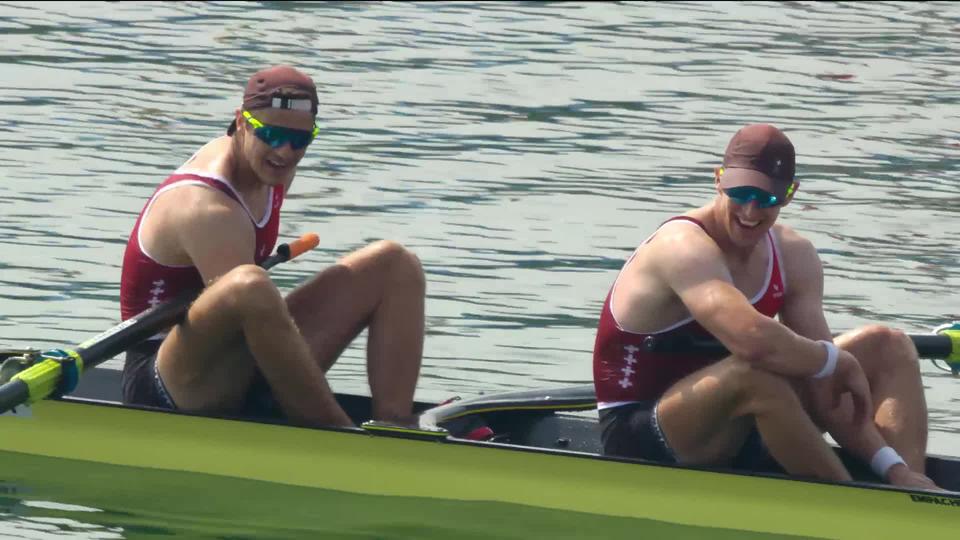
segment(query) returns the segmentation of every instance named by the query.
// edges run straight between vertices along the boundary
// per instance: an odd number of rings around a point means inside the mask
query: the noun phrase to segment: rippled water
[[[260,3],[21,3],[0,5],[0,167],[0,344],[40,346],[78,342],[116,322],[120,259],[132,223],[152,188],[205,142],[223,132],[250,73],[267,64],[292,62],[320,83],[322,134],[306,156],[284,211],[284,237],[317,230],[323,245],[306,260],[274,271],[282,285],[291,286],[315,269],[376,238],[396,238],[419,254],[428,273],[428,333],[419,398],[429,399],[591,380],[590,353],[601,302],[625,257],[665,218],[710,199],[712,175],[729,137],[742,123],[772,121],[787,131],[797,148],[801,192],[781,218],[816,242],[825,264],[827,317],[835,332],[878,320],[918,333],[958,317],[960,131],[958,127],[960,8],[951,3],[643,3],[468,3]],[[934,452],[960,454],[957,382],[925,364]],[[361,348],[354,347],[330,374],[337,390],[366,392]]]

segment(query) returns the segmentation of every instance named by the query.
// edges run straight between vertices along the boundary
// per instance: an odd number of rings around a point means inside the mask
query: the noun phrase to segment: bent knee
[[[276,305],[282,304],[282,297],[266,270],[256,265],[247,264],[236,267],[221,278],[221,287],[225,292],[228,302],[235,308],[245,310],[249,308],[259,309],[272,307]]]
[[[245,291],[258,289],[272,287],[272,282],[267,271],[259,266],[252,264],[245,264],[236,267],[225,274],[220,281],[224,281],[224,286],[236,291]]]
[[[869,377],[874,374],[889,372],[900,369],[919,370],[919,364],[916,349],[912,341],[907,334],[900,330],[877,324],[864,327],[858,332],[857,339],[862,344],[851,344],[850,348],[861,364]]]
[[[793,385],[788,377],[759,368],[744,360],[734,359],[733,363],[734,375],[737,382],[737,393],[738,409],[744,413],[755,414],[761,413],[772,408],[792,405],[801,406],[801,402]]]
[[[426,280],[420,259],[411,251],[398,242],[387,240],[382,240],[371,244],[370,248],[375,250],[375,256],[383,262],[389,278],[393,283],[401,283],[408,287],[424,288]]]

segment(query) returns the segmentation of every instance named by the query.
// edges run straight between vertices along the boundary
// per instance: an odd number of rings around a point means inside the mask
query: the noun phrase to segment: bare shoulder
[[[812,242],[789,226],[781,224],[776,224],[773,231],[777,238],[781,253],[781,263],[786,279],[786,288],[789,296],[794,296],[794,293],[810,290],[816,291],[821,289],[823,285],[823,265],[816,248]]]
[[[164,264],[196,264],[190,254],[208,245],[239,242],[245,244],[255,242],[255,231],[242,206],[227,195],[206,185],[184,185],[157,195],[152,205],[146,220],[142,223],[140,237],[144,247],[155,259]]]
[[[712,266],[723,263],[723,254],[719,247],[702,228],[694,223],[687,221],[678,220],[663,226],[650,241],[648,245],[647,258],[655,262],[655,266],[666,272],[685,272],[697,267]]]
[[[648,241],[640,246],[615,283],[611,304],[611,309],[621,326],[634,332],[649,332],[658,331],[691,315],[681,298],[685,290],[716,279],[729,282],[729,272],[723,261],[723,256],[715,242],[697,225],[688,221],[677,220],[662,225]]]
[[[202,147],[189,159],[184,163],[183,167],[193,170],[224,175],[226,166],[231,158],[231,137],[227,136],[222,136],[210,141]]]
[[[221,222],[228,227],[235,227],[243,223],[249,224],[245,211],[240,204],[225,193],[205,185],[185,185],[158,195],[154,203],[154,207],[151,211],[165,216],[167,224],[175,227],[199,224],[216,227]]]
[[[815,261],[819,263],[819,258],[815,247],[811,241],[789,226],[784,224],[779,223],[774,225],[773,232],[777,239],[783,256],[791,266],[808,264]]]
[[[640,271],[672,291],[682,296],[682,291],[710,282],[718,281],[732,283],[732,277],[721,249],[711,237],[699,225],[686,221],[678,221],[664,225],[650,241],[643,253],[643,267]]]

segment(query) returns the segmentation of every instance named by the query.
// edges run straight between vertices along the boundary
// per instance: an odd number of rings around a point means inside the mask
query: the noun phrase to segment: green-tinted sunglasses
[[[735,204],[743,206],[748,204],[752,201],[756,201],[758,207],[764,209],[782,205],[789,197],[793,190],[792,185],[786,196],[782,199],[776,195],[759,188],[751,186],[740,186],[738,187],[726,188],[722,190]]]
[[[244,110],[241,114],[254,129],[254,133],[256,137],[273,148],[279,148],[288,143],[295,150],[299,150],[304,148],[312,142],[319,132],[319,127],[315,125],[312,131],[295,129],[279,126],[265,124],[251,115],[249,112]]]

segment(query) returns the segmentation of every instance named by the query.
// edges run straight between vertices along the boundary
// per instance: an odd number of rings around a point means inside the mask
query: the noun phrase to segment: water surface
[[[320,86],[322,133],[304,160],[284,211],[283,238],[316,230],[323,240],[318,251],[273,273],[286,289],[350,251],[380,237],[398,240],[419,254],[428,276],[428,333],[418,398],[427,400],[590,381],[593,334],[602,301],[625,257],[664,219],[707,201],[712,195],[712,173],[730,136],[744,123],[765,121],[785,129],[797,147],[800,193],[781,219],[815,242],[826,269],[825,310],[835,332],[878,321],[917,333],[959,318],[958,131],[960,7],[948,2],[912,3],[309,3],[9,3],[0,5],[0,167],[0,345],[52,346],[76,343],[116,322],[121,255],[134,219],[156,184],[228,124],[248,75],[266,64],[292,63],[313,76]],[[932,426],[931,451],[960,455],[957,381],[925,362],[923,369]],[[367,393],[361,339],[329,374],[338,391]]]

